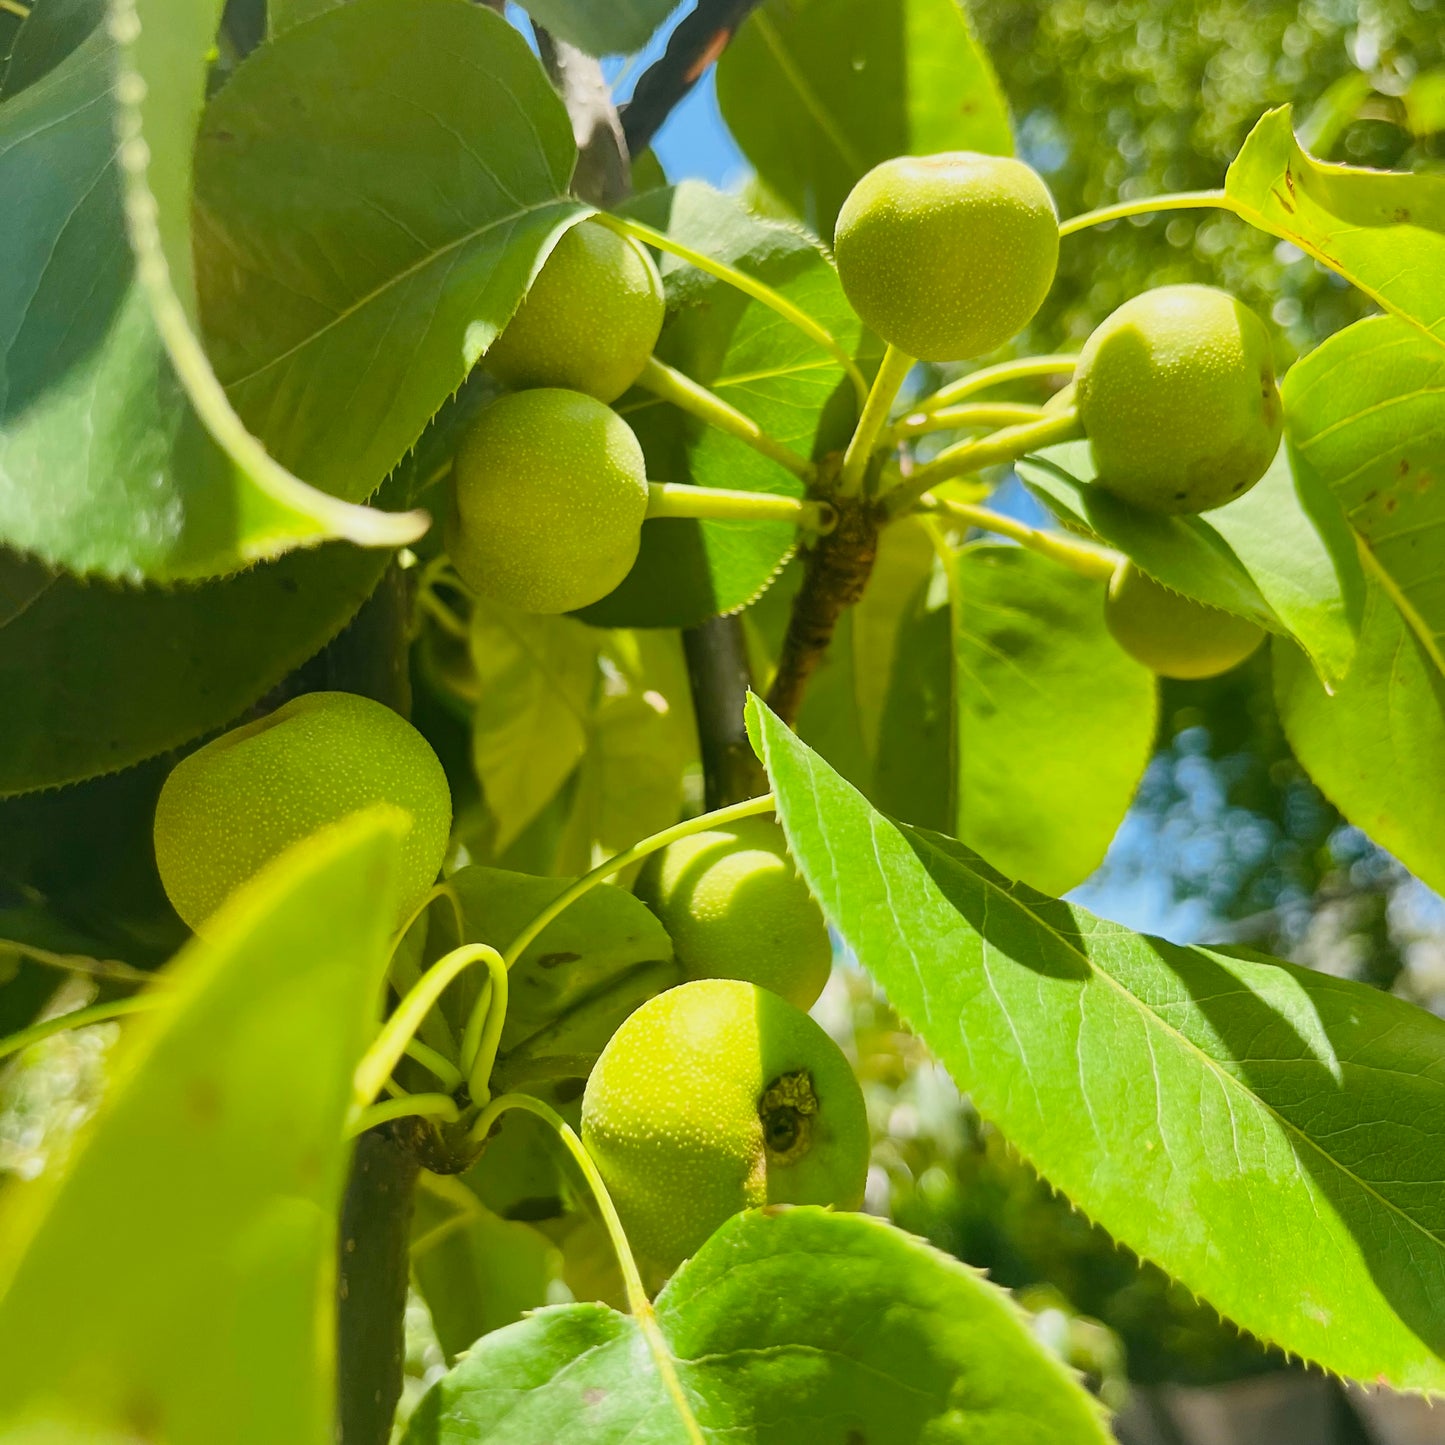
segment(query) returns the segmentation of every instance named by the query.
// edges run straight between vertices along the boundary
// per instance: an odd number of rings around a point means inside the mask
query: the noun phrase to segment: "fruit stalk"
[[[650,484],[646,519],[669,518],[714,519],[736,521],[780,521],[790,523],[804,530],[820,532],[830,530],[836,519],[834,510],[828,503],[759,492],[655,482]]]
[[[873,566],[883,514],[877,503],[867,498],[837,499],[838,524],[807,553],[803,581],[792,608],[775,677],[767,697],[768,705],[790,726],[795,724],[809,678],[826,652],[841,612],[861,599]]]

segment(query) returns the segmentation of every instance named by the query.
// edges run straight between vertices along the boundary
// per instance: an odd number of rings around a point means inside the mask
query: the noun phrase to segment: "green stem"
[[[503,955],[508,968],[512,967],[534,940],[568,907],[598,884],[621,870],[680,839],[751,816],[772,811],[775,803],[771,794],[764,795],[703,814],[675,825],[645,839],[602,863],[558,894],[516,937]]]
[[[1044,413],[1042,407],[1016,403],[984,403],[955,406],[924,414],[913,414],[902,419],[889,429],[888,436],[892,441],[901,441],[915,436],[942,430],[960,430],[972,428],[996,428],[1028,422],[1036,419]]]
[[[408,992],[390,1016],[358,1065],[353,1080],[355,1109],[362,1109],[376,1097],[405,1053],[407,1046],[434,1005],[451,982],[470,966],[496,956],[496,951],[485,944],[467,944],[453,950],[428,969]]]
[[[353,1113],[346,1123],[346,1137],[356,1137],[376,1126],[398,1118],[413,1116],[439,1118],[446,1122],[454,1122],[461,1116],[457,1104],[449,1095],[438,1093],[400,1094],[402,1095],[372,1104]]]
[[[1072,375],[1078,356],[1070,354],[1050,354],[1041,356],[1020,358],[976,370],[946,385],[932,395],[917,402],[905,420],[911,420],[914,416],[934,412],[992,387],[1017,380],[1062,374]]]
[[[414,1037],[405,1047],[404,1053],[428,1070],[449,1090],[454,1090],[462,1084],[464,1076],[452,1061],[439,1051]]]
[[[1065,566],[1083,576],[1106,580],[1111,577],[1121,559],[1120,554],[1070,538],[1063,533],[1038,529],[987,508],[925,494],[920,500],[920,509],[1012,539],[1025,547]]]
[[[461,1060],[467,1075],[469,1093],[474,1103],[484,1105],[490,1097],[489,1079],[493,1068],[509,1004],[508,965],[495,950],[489,949],[487,957],[488,982],[473,1007],[464,1030]]]
[[[111,982],[145,985],[153,981],[154,974],[117,960],[104,960],[77,954],[63,954],[44,949],[28,943],[0,936],[0,952],[11,953],[42,966]]]
[[[868,392],[868,382],[853,359],[827,329],[777,291],[741,270],[706,255],[634,219],[606,213],[597,213],[593,219],[662,251],[675,255],[698,269],[714,276],[772,309],[833,355],[852,380],[861,405]]]
[[[1232,211],[1236,209],[1234,202],[1223,189],[1189,192],[1171,193],[1118,203],[1076,216],[1062,223],[1059,228],[1061,238],[1070,236],[1090,227],[1133,216],[1173,210],[1214,208]]]
[[[879,443],[895,398],[915,360],[889,343],[868,394],[862,413],[846,450],[838,485],[838,495],[842,497],[857,496],[861,490],[868,463]]]
[[[684,373],[664,363],[654,356],[649,359],[636,383],[661,399],[697,417],[712,426],[742,441],[809,484],[816,474],[811,462],[771,436],[751,418]]]
[[[1075,439],[1080,435],[1077,413],[1071,408],[1042,416],[1038,420],[1019,426],[1002,429],[980,438],[959,443],[944,450],[927,463],[913,471],[888,499],[887,506],[891,517],[911,508],[930,487],[944,480],[989,466],[1014,461],[1029,452],[1060,442]]]
[[[163,991],[152,993],[139,994],[95,1004],[60,1015],[33,1025],[0,1039],[0,1058],[5,1058],[49,1037],[74,1029],[143,1011],[159,1006],[167,1001]]]
[[[618,1260],[629,1309],[639,1327],[693,1445],[707,1445],[678,1379],[674,1360],[659,1327],[619,1217],[602,1177],[577,1134],[557,1113],[540,1100],[522,1093],[499,1096],[482,1111],[470,1133],[474,1142],[484,1141],[497,1119],[508,1110],[519,1109],[537,1116],[549,1125],[575,1161],[595,1201]]]
[[[836,513],[827,503],[766,493],[669,483],[650,482],[647,519],[668,518],[704,518],[734,521],[781,521],[791,523],[804,530],[825,533],[836,524]]]

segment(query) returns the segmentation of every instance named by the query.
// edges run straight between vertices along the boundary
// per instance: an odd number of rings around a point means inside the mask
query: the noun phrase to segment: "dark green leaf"
[[[1372,569],[1403,611],[1438,669],[1445,671],[1445,502],[1439,484],[1445,476],[1445,349],[1397,317],[1372,317],[1335,334],[1291,369],[1284,384],[1288,441],[1297,474],[1322,492],[1331,493],[1368,553]]]
[[[657,1326],[703,1440],[734,1445],[915,1445],[919,1440],[998,1442],[1030,1441],[1030,1445],[1101,1445],[1108,1438],[1099,1408],[1062,1366],[1035,1341],[1024,1316],[1003,1292],[966,1266],[875,1219],[808,1208],[746,1213],[731,1219],[667,1285],[656,1301]],[[413,1445],[685,1445],[690,1438],[636,1321],[598,1304],[548,1309],[486,1338],[421,1402],[404,1439]]]
[[[1363,985],[1288,965],[1145,937],[1006,880],[956,842],[888,822],[755,700],[749,718],[773,784],[791,851],[831,924],[977,1106],[1048,1181],[1112,1234],[1255,1336],[1343,1375],[1418,1390],[1445,1389],[1445,1206],[1437,1182],[1445,1169],[1445,1020]]]
[[[151,52],[155,31],[145,31],[121,69],[107,26],[96,28],[73,53],[6,103],[0,115],[0,189],[9,207],[0,263],[0,541],[73,571],[128,579],[193,577],[233,570],[244,562],[337,534],[364,541],[404,541],[417,535],[416,519],[389,518],[343,505],[307,488],[274,464],[235,421],[194,341],[178,287],[189,283],[189,154],[219,5],[138,0],[138,15],[122,2],[115,25],[128,35],[154,14],[160,57]],[[145,115],[127,112],[122,156],[138,167],[149,154],[150,173],[117,165],[116,95],[134,95],[141,75],[148,85]],[[68,6],[44,6],[34,26],[52,25],[54,46],[71,36]],[[126,207],[141,232],[138,264],[126,235]],[[146,187],[147,173],[167,190],[153,197]]]
[[[1005,875],[1060,895],[1080,883],[1098,867],[1133,798],[1152,751],[1157,713],[1155,678],[1116,644],[1103,622],[1104,585],[1017,546],[976,544],[960,551],[953,567],[958,780],[956,836]]]
[[[1305,153],[1293,136],[1289,107],[1269,111],[1259,120],[1227,172],[1225,186],[1233,209],[1251,224],[1282,238],[1345,277],[1382,306],[1445,345],[1445,176],[1381,171],[1324,163]]]
[[[196,253],[202,317],[217,373],[237,411],[276,458],[327,491],[358,502],[398,463],[509,319],[557,238],[587,209],[564,196],[576,154],[565,110],[520,34],[488,8],[450,0],[355,0],[283,33],[241,65],[207,110],[196,153]]]
[[[525,0],[523,7],[538,23],[554,35],[596,56],[618,53],[629,54],[643,48],[654,31],[674,8],[675,0],[610,0],[600,5],[594,0]]]
[[[845,446],[857,408],[853,390],[832,355],[769,308],[675,258],[661,259],[670,315],[656,350],[660,358],[708,386],[804,458]],[[787,524],[658,520],[644,524],[642,552],[630,575],[611,595],[579,615],[600,626],[682,627],[748,605],[771,583],[796,543],[796,530]],[[862,345],[861,327],[844,299],[835,272],[815,241],[795,228],[753,217],[736,198],[693,182],[638,198],[629,209],[639,219],[697,251],[746,271],[776,289],[830,331],[852,353]],[[638,389],[624,397],[617,408],[639,434],[653,480],[801,496],[803,484],[781,465]]]
[[[224,725],[341,630],[372,591],[390,559],[385,552],[333,546],[268,563],[229,579],[181,589],[122,589],[60,577],[21,615],[0,631],[0,734],[8,740],[0,755],[0,795],[56,786],[126,767]]]
[[[25,611],[53,582],[55,573],[34,560],[0,550],[0,628],[4,627]]]
[[[1331,694],[1327,693],[1297,650],[1281,640],[1274,644],[1274,670],[1277,705],[1289,743],[1306,771],[1348,819],[1433,888],[1445,890],[1445,677],[1379,585],[1369,588],[1358,649],[1352,668]]]
[[[864,172],[891,156],[961,150],[1008,155],[1013,149],[1006,104],[993,71],[958,0],[766,0],[740,30],[718,65],[718,98],[725,120],[765,184],[815,230],[828,237],[841,202]]]
[[[348,1151],[343,1135],[352,1071],[371,1032],[395,905],[393,876],[400,822],[389,812],[352,819],[290,852],[218,914],[213,938],[189,948],[156,986],[167,994],[158,1011],[133,1023],[110,1095],[65,1169],[7,1194],[0,1273],[0,1430],[47,1422],[144,1434],[179,1445],[314,1445],[331,1437],[333,1401],[329,1315],[334,1279],[336,1218]]]

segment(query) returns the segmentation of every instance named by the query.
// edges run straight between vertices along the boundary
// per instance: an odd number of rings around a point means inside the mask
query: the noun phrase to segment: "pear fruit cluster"
[[[443,767],[423,735],[391,709],[371,699],[344,692],[316,692],[300,696],[259,719],[229,731],[187,756],[172,769],[160,793],[154,821],[154,845],[162,884],[177,913],[194,930],[202,933],[215,910],[235,891],[292,845],[366,807],[388,803],[405,815],[410,825],[401,845],[402,881],[398,925],[407,919],[431,889],[443,864],[451,826],[451,797]]]
[[[645,460],[634,432],[609,405],[635,382],[652,354],[666,312],[661,281],[647,250],[597,220],[577,224],[560,236],[515,315],[486,352],[482,367],[511,390],[484,407],[460,440],[453,464],[451,516],[447,528],[448,552],[461,578],[478,594],[528,613],[553,615],[585,607],[610,593],[629,572],[638,554],[649,495]]]
[[[590,1074],[582,1105],[582,1140],[599,1169],[635,1252],[655,1271],[671,1272],[733,1214],[767,1204],[816,1204],[856,1210],[862,1203],[870,1145],[864,1098],[847,1058],[823,1029],[806,1014],[767,989],[735,979],[702,979],[681,984],[644,1003],[618,1028]]]

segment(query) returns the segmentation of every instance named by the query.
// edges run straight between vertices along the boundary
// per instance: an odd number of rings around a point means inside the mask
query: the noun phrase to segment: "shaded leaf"
[[[417,535],[418,521],[347,507],[304,486],[273,463],[231,414],[190,332],[183,302],[171,288],[166,257],[176,261],[182,285],[188,278],[189,157],[219,5],[181,6],[174,0],[136,0],[144,17],[160,9],[161,73],[146,71],[148,125],[137,112],[122,116],[124,136],[144,139],[147,149],[115,146],[119,68],[154,56],[134,54],[122,63],[105,25],[93,29],[74,52],[6,103],[0,118],[0,189],[10,206],[0,265],[0,540],[72,571],[132,579],[204,576],[335,534],[366,542],[405,541]],[[148,153],[153,175],[185,195],[179,221],[165,213],[171,249],[163,251],[156,229],[156,205],[140,169],[122,173],[117,154],[138,166]],[[26,32],[40,33],[53,19],[55,45],[71,35],[72,8],[46,5]],[[134,36],[137,16],[123,0],[115,24]],[[138,264],[126,235],[127,210],[137,227]]]
[[[327,1318],[334,1275],[336,1217],[348,1151],[342,1132],[353,1068],[368,1039],[386,958],[400,820],[389,809],[356,818],[292,850],[222,911],[211,940],[191,946],[162,978],[167,1001],[131,1026],[112,1089],[67,1168],[23,1190],[8,1189],[0,1271],[0,1428],[46,1421],[138,1432],[179,1445],[321,1445],[332,1438],[332,1384]]]
[[[564,195],[576,154],[566,112],[521,35],[494,12],[457,0],[356,0],[285,32],[245,61],[208,108],[196,152],[196,249],[201,308],[209,350],[230,401],[278,460],[330,492],[359,502],[394,468],[503,327],[561,233],[588,210]]]
[[[0,550],[0,628],[4,627],[25,611],[53,583],[55,573],[34,560]]]
[[[665,361],[706,385],[803,458],[846,446],[857,406],[852,388],[830,353],[762,303],[674,258],[661,258],[669,312],[656,352]],[[666,518],[645,523],[639,561],[617,590],[579,615],[596,626],[688,627],[708,616],[745,607],[771,583],[796,544],[795,528],[776,522],[703,522]],[[692,248],[765,281],[825,327],[851,353],[862,346],[861,326],[845,301],[834,270],[815,240],[796,229],[750,215],[737,198],[693,182],[635,199],[628,212]],[[790,471],[743,444],[635,388],[616,408],[640,436],[653,480],[802,496],[803,485]]]
[[[1333,497],[1368,552],[1375,571],[1406,616],[1438,669],[1445,670],[1445,417],[1445,350],[1398,317],[1371,317],[1336,333],[1292,368],[1284,384],[1288,442],[1297,475]]]
[[[994,72],[958,0],[766,0],[747,20],[718,64],[718,105],[737,141],[767,186],[820,234],[830,237],[837,212],[853,184],[872,166],[896,155],[962,150],[1008,155],[1014,151],[1006,105]]]
[[[1105,583],[1076,574],[1016,545],[975,544],[962,549],[952,566],[957,745],[956,836],[1005,875],[1059,895],[1078,885],[1098,867],[1133,798],[1151,754],[1158,711],[1154,676],[1120,649],[1103,622]]]
[[[0,634],[0,733],[8,742],[0,752],[0,796],[69,783],[125,768],[230,722],[248,705],[341,631],[371,593],[389,562],[390,553],[334,546],[265,564],[235,577],[188,589],[119,589],[62,576]]]
[[[654,31],[667,17],[676,0],[612,0],[601,6],[593,0],[527,0],[523,7],[540,24],[556,36],[595,56],[619,53],[629,54],[643,48]]]
[[[1291,748],[1317,785],[1347,818],[1434,889],[1445,889],[1445,678],[1378,584],[1368,591],[1360,641],[1354,664],[1332,695],[1326,692],[1296,649],[1277,639],[1273,655],[1276,703]]]
[[[1101,1445],[1107,1438],[1099,1408],[1061,1365],[1038,1344],[1008,1296],[973,1270],[878,1220],[808,1207],[741,1214],[728,1221],[672,1279],[656,1300],[657,1325],[703,1439],[762,1445],[854,1445],[910,1445],[919,1440],[1031,1441],[1033,1445]],[[419,1405],[404,1440],[410,1445],[532,1445],[544,1439],[559,1445],[681,1445],[690,1438],[634,1319],[594,1303],[547,1309],[482,1341]]]
[[[1117,1238],[1255,1336],[1346,1376],[1422,1391],[1445,1387],[1445,1205],[1436,1182],[1445,1168],[1445,1020],[1366,986],[1281,963],[1145,937],[1004,879],[958,843],[886,821],[754,699],[749,722],[770,774],[792,853],[831,924],[977,1106],[1052,1184]]]
[[[1445,176],[1382,171],[1325,163],[1307,154],[1293,136],[1289,107],[1268,111],[1257,123],[1227,171],[1225,186],[1232,208],[1249,223],[1286,240],[1346,278],[1373,299],[1445,346]]]

